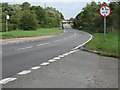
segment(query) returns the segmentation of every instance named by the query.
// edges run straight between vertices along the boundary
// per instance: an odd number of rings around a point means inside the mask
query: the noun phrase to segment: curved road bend
[[[53,58],[61,54],[63,54],[69,51],[79,45],[82,44],[87,41],[90,37],[90,35],[88,33],[76,30],[71,28],[69,24],[65,24],[64,26],[65,28],[64,33],[60,35],[50,38],[47,39],[37,40],[26,42],[18,43],[3,45],[2,48],[2,78],[5,78],[10,77],[24,70],[26,70],[37,65],[41,64],[43,62],[48,61],[48,60]]]

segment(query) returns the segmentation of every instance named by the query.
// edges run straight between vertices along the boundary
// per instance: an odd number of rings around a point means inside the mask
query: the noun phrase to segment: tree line
[[[0,3],[0,4],[2,7],[2,31],[5,31],[6,29],[5,25],[6,23],[6,15],[9,15],[10,17],[10,19],[8,21],[8,25],[9,31],[16,30],[36,30],[42,28],[52,28],[57,27],[59,26],[62,19],[64,19],[64,17],[61,12],[60,12],[54,8],[50,7],[42,8],[44,7],[38,6],[32,6],[27,2],[25,2],[21,4],[15,4],[11,5],[7,3]]]
[[[106,21],[107,25],[107,32],[118,32],[118,31],[120,28],[120,18],[119,20],[120,12],[120,1],[118,2],[112,2],[108,4],[104,2],[102,3],[98,2],[100,3],[91,2],[91,3],[86,5],[86,7],[84,7],[80,13],[75,17],[74,22],[74,27],[78,29],[82,29],[87,30],[94,32],[101,32],[99,33],[103,32],[104,24],[104,18],[100,16],[99,10],[100,8],[100,6],[105,5],[109,5],[111,7],[112,11],[111,15],[108,17],[107,18],[107,23]]]

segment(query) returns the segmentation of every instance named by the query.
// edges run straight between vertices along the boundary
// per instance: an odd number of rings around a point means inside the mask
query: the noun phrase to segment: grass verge
[[[104,38],[103,33],[92,33],[93,35],[93,39],[88,43],[84,46],[86,50],[93,50],[91,51],[96,52],[100,54],[101,55],[105,56],[109,56],[113,57],[120,58],[120,55],[117,53],[119,52],[118,49],[119,51],[118,46],[118,34],[110,33],[107,34],[107,39],[105,42]]]
[[[26,37],[39,36],[53,35],[55,35],[59,34],[63,32],[63,30],[55,29],[40,29],[42,30],[38,30],[34,31],[36,30],[26,31],[18,31],[4,32],[0,33],[0,36],[2,39],[15,38]],[[1,37],[1,36],[2,36],[3,37]]]

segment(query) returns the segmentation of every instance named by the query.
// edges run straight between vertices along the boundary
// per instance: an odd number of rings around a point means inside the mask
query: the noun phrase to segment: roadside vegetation
[[[2,6],[2,28],[1,32],[5,32],[6,30],[6,25],[5,27],[6,21],[6,15],[9,15],[10,17],[10,19],[8,21],[8,31],[19,31],[23,30],[26,31],[35,30],[43,28],[52,28],[59,27],[60,23],[61,25],[61,20],[65,18],[64,17],[61,12],[60,12],[54,8],[50,7],[44,7],[44,8],[40,6],[32,6],[27,2],[25,2],[21,4],[12,4],[4,3],[0,3],[0,6]]]
[[[84,7],[80,13],[75,17],[74,22],[74,26],[75,28],[83,30],[84,28],[84,30],[88,30],[92,32],[101,33],[103,33],[104,29],[103,31],[104,25],[104,18],[100,16],[99,10],[100,8],[100,6],[105,5],[109,5],[104,2],[105,3],[97,3],[93,2],[91,3],[86,5],[86,7]],[[108,17],[107,18],[107,23],[106,21],[107,25],[107,33],[112,33],[110,32],[114,33],[117,33],[118,31],[119,28],[120,30],[120,22],[119,18],[120,20],[119,14],[120,16],[120,9],[119,11],[120,7],[120,1],[118,2],[113,2],[109,3],[110,8],[111,6],[112,11],[111,15]]]
[[[103,33],[93,33],[93,39],[83,47],[86,47],[84,48],[88,50],[92,50],[92,51],[100,54],[101,55],[110,56],[120,58],[120,55],[118,53],[118,34],[110,33],[107,34],[107,39],[105,42],[104,38]]]
[[[24,31],[18,31],[4,32],[0,33],[0,37],[3,39],[14,38],[27,37],[40,36],[54,35],[55,35],[59,34],[63,32],[63,30],[57,29],[39,29],[41,30],[38,30],[34,31],[36,30]],[[2,36],[1,37],[1,35],[2,35]]]
[[[93,35],[93,39],[88,43],[84,46],[86,50],[88,50],[94,52],[101,54],[99,55],[110,56],[120,58],[119,51],[120,53],[120,50],[118,44],[119,44],[118,41],[119,40],[118,37],[120,34],[119,32],[120,28],[120,22],[119,18],[120,12],[120,1],[118,2],[112,2],[106,5],[108,5],[111,7],[112,11],[111,15],[108,17],[107,18],[107,39],[105,42],[104,37],[103,30],[104,32],[103,25],[104,27],[103,19],[104,21],[103,17],[100,16],[99,11],[100,6],[105,5],[107,4],[105,2],[103,3],[99,3],[101,2],[97,3],[93,2],[89,4],[85,5],[87,6],[83,8],[82,12],[79,13],[74,19],[74,28],[88,32],[92,34]]]

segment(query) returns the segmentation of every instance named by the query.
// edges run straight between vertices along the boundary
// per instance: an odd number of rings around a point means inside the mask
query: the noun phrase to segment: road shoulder
[[[99,70],[98,68],[97,72],[90,76],[89,77],[91,81],[90,82],[89,87],[96,88],[118,88],[118,59],[114,58],[107,57],[101,56],[99,62]]]
[[[4,39],[0,39],[0,44],[6,45],[5,44],[17,43],[22,42],[35,40],[39,40],[48,38],[56,36],[57,35],[51,35],[49,36],[44,36],[30,37],[18,38]]]

